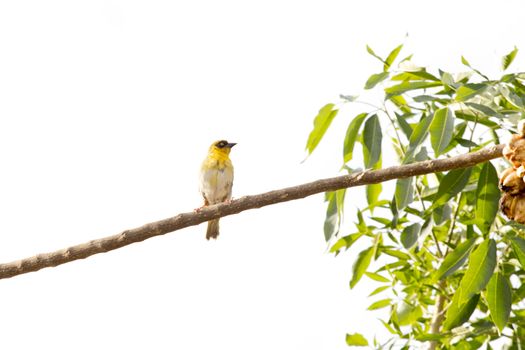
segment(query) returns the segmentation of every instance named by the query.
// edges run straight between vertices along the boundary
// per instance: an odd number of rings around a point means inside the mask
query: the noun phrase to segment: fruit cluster
[[[503,155],[513,166],[507,169],[501,174],[500,179],[499,187],[503,194],[500,201],[500,208],[505,215],[510,219],[525,225],[525,181],[524,177],[525,173],[525,122],[521,121],[518,126],[519,134],[514,134],[503,150]]]

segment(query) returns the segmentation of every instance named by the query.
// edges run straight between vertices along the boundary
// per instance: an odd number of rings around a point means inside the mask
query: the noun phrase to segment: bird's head
[[[236,143],[229,143],[228,141],[224,140],[218,140],[220,141],[215,141],[210,147],[209,152],[212,153],[217,153],[227,155],[229,155],[230,152],[232,147],[236,145]]]

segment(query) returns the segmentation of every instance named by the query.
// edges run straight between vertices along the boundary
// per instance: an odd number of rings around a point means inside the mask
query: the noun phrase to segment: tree
[[[349,174],[237,199],[144,225],[118,234],[60,250],[0,265],[0,279],[66,263],[116,249],[186,227],[246,210],[302,198],[324,191],[328,205],[324,231],[326,240],[331,243],[331,252],[337,254],[350,248],[358,240],[366,240],[370,246],[357,255],[349,287],[354,288],[364,275],[381,284],[371,293],[374,298],[386,295],[370,305],[370,309],[389,308],[389,317],[382,322],[394,337],[375,346],[379,348],[389,348],[400,343],[405,348],[424,341],[432,348],[476,348],[485,343],[503,337],[511,341],[510,347],[518,349],[525,338],[523,315],[525,250],[524,226],[507,220],[498,214],[498,180],[496,168],[489,160],[501,157],[503,147],[498,140],[516,130],[516,123],[524,111],[525,73],[509,73],[493,81],[461,59],[470,72],[454,75],[440,70],[435,74],[411,64],[411,55],[401,60],[397,71],[392,67],[403,47],[398,46],[384,60],[368,47],[368,52],[382,62],[383,71],[370,77],[365,85],[366,91],[383,87],[385,97],[381,104],[356,115],[349,124],[344,142],[343,167]],[[356,96],[341,96],[341,105],[328,104],[320,110],[307,143],[308,153],[313,152],[339,111],[345,104],[358,102]],[[368,207],[359,209],[354,232],[347,234],[349,229],[342,221],[346,188],[365,185]],[[400,165],[382,169],[382,158],[388,148],[395,149]],[[362,144],[365,171],[352,168],[355,144]],[[347,344],[364,345],[369,342],[358,334],[347,334]],[[397,178],[394,192],[389,195],[380,183]],[[517,53],[516,48],[503,58],[503,71],[511,64]]]
[[[425,342],[429,348],[474,349],[500,338],[510,339],[510,348],[519,349],[525,340],[525,309],[522,301],[525,297],[525,251],[524,226],[506,219],[498,213],[499,192],[497,169],[509,166],[501,161],[495,163],[487,162],[470,167],[398,179],[390,194],[380,183],[366,185],[367,207],[357,210],[355,227],[342,222],[346,189],[325,193],[327,205],[324,235],[336,255],[351,248],[355,242],[366,240],[368,247],[357,254],[350,280],[350,288],[354,288],[364,275],[379,285],[370,294],[372,300],[368,310],[385,308],[387,316],[382,322],[392,335],[391,339],[373,344],[376,348],[411,347]],[[465,73],[453,74],[440,70],[432,72],[411,63],[412,55],[399,60],[398,68],[394,67],[402,48],[400,44],[384,59],[367,46],[368,53],[380,61],[383,71],[371,75],[364,86],[364,90],[381,90],[384,99],[378,104],[364,103],[367,107],[350,121],[343,144],[342,166],[350,174],[355,173],[355,145],[361,145],[364,169],[380,169],[383,155],[393,148],[401,166],[431,159],[446,159],[501,143],[499,138],[506,138],[516,131],[517,121],[523,117],[525,96],[525,73],[507,73],[496,79],[491,79],[476,69],[462,56],[461,61],[469,70]],[[316,117],[306,147],[309,154],[314,151],[340,109],[351,103],[363,102],[356,96],[341,96],[340,104],[326,104]],[[348,345],[369,345],[368,341],[359,334],[347,334]],[[516,48],[502,59],[502,70],[506,71],[518,52]]]

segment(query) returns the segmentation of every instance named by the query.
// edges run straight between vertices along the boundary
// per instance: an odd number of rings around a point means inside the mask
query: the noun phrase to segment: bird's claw
[[[206,207],[206,205],[203,205],[203,206],[196,208],[193,210],[196,214],[197,213],[201,212],[202,209]]]

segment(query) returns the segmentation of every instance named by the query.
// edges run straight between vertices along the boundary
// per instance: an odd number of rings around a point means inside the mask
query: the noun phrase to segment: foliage
[[[507,167],[502,159],[469,168],[397,180],[395,185],[383,188],[380,184],[367,185],[367,207],[358,209],[356,223],[351,225],[342,221],[345,191],[327,194],[328,207],[324,233],[333,253],[337,254],[352,247],[358,241],[365,241],[368,245],[356,255],[349,287],[354,289],[364,275],[380,285],[370,295],[372,299],[369,309],[389,310],[382,322],[393,336],[384,343],[373,340],[376,348],[420,346],[422,342],[433,342],[436,347],[447,349],[478,348],[503,336],[513,349],[525,341],[525,302],[525,238],[525,227],[507,220],[498,213],[499,190],[496,166]],[[367,106],[349,121],[343,145],[342,169],[358,168],[356,149],[361,149],[364,169],[378,169],[384,159],[400,165],[442,157],[448,157],[474,151],[508,138],[525,112],[525,73],[505,73],[498,79],[490,79],[461,57],[467,71],[456,74],[443,71],[431,72],[412,63],[412,55],[398,61],[401,44],[384,59],[367,46],[367,52],[381,62],[382,71],[371,75],[364,85],[364,93],[380,93],[385,97],[376,106],[353,96],[341,96],[341,102],[328,104],[321,109],[307,143],[307,150],[310,155],[319,143],[340,109],[350,106]],[[358,333],[346,336],[348,345],[367,345],[367,341]],[[517,53],[516,48],[502,59],[503,72],[510,66]],[[444,318],[434,317],[436,313],[444,313]],[[445,300],[439,307],[438,299]]]

